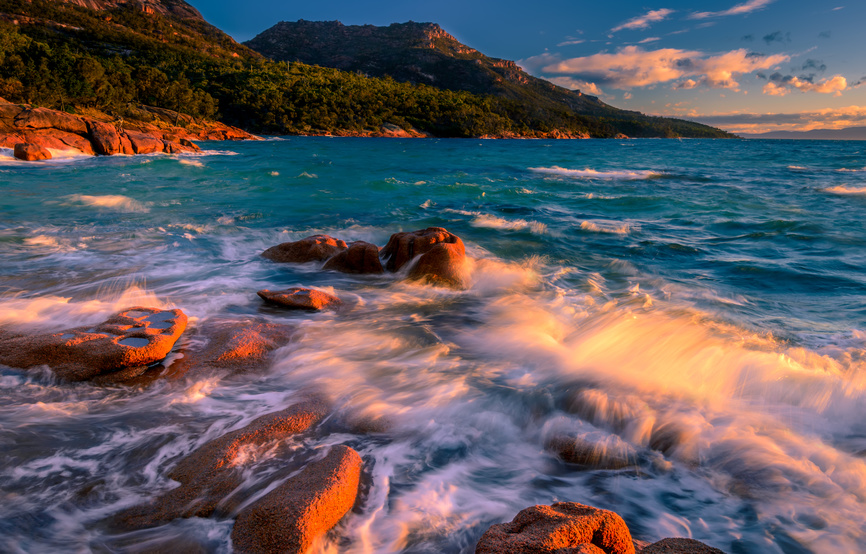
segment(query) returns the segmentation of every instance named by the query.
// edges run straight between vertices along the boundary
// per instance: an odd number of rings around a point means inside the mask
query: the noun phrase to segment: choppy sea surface
[[[296,449],[350,444],[366,463],[360,503],[316,549],[322,552],[471,552],[483,531],[534,504],[574,500],[621,513],[637,540],[687,535],[731,553],[866,552],[866,142],[651,140],[521,141],[295,138],[252,143],[206,143],[203,155],[77,158],[30,164],[0,157],[0,326],[20,332],[46,332],[99,322],[120,309],[141,304],[182,308],[194,330],[214,319],[294,324],[296,335],[263,373],[227,378],[183,376],[132,387],[59,382],[47,371],[0,367],[0,550],[10,552],[130,552],[176,539],[192,540],[215,552],[230,552],[232,519],[186,519],[127,535],[111,534],[101,521],[176,486],[166,475],[183,456],[215,437],[292,403],[308,388],[326,391],[336,412],[386,418],[392,425],[385,433],[310,435]],[[407,283],[394,276],[355,276],[323,271],[316,265],[274,264],[258,256],[268,246],[318,233],[384,245],[392,232],[442,226],[462,237],[472,258],[469,287],[461,292]],[[349,310],[302,315],[263,306],[255,291],[296,285],[322,287],[350,302]],[[624,468],[610,469],[564,463],[543,447],[551,437],[564,434],[594,445],[598,454],[628,461]],[[249,482],[273,480],[286,450],[267,447],[247,459]],[[165,364],[169,368],[189,344],[189,329]]]

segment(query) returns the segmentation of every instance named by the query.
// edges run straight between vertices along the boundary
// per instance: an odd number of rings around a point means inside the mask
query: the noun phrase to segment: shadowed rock
[[[207,443],[180,461],[168,476],[181,483],[180,487],[170,490],[152,503],[127,509],[110,519],[114,526],[129,529],[151,527],[179,518],[212,516],[222,505],[225,512],[230,512],[231,504],[229,497],[243,482],[243,465],[242,448],[260,446],[307,430],[327,415],[327,406],[321,401],[313,398],[294,405],[284,410],[260,417],[244,428],[229,433]]]
[[[46,148],[40,145],[31,143],[19,143],[14,146],[13,154],[15,158],[25,161],[34,161],[47,160],[52,158],[51,152]]]
[[[696,540],[685,538],[667,538],[650,545],[640,550],[638,554],[725,554],[723,551],[709,546]]]
[[[381,253],[386,262],[386,269],[393,272],[398,270],[415,257],[430,251],[434,245],[442,243],[459,245],[456,250],[466,253],[461,239],[443,228],[432,227],[412,232],[403,232],[393,234]]]
[[[554,436],[546,441],[545,447],[556,454],[565,462],[587,466],[600,469],[619,469],[634,465],[637,457],[636,451],[627,443],[615,435],[600,437],[589,434],[585,436]]]
[[[349,244],[348,249],[339,252],[328,260],[323,267],[324,269],[356,274],[378,274],[385,273],[379,258],[379,249],[376,245],[362,241],[357,241]]]
[[[269,248],[263,252],[262,256],[273,261],[283,263],[305,263],[315,261],[323,261],[346,249],[347,245],[344,241],[325,235],[314,235],[297,241],[283,243]]]
[[[27,336],[17,336],[0,341],[0,363],[24,369],[46,364],[61,378],[73,381],[79,381],[97,378],[104,380],[121,380],[139,375],[151,365],[165,358],[186,327],[187,317],[182,311],[142,307],[133,307],[110,318],[103,323],[91,328],[83,327],[56,333]]]
[[[238,516],[232,532],[232,542],[236,551],[250,554],[267,553],[304,553],[314,540],[336,525],[353,506],[357,497],[362,461],[359,454],[347,446],[334,446],[324,459],[308,464],[301,473],[293,477],[242,511]]]
[[[407,277],[412,280],[421,280],[433,285],[457,288],[463,288],[466,282],[465,249],[462,241],[455,243],[439,243],[432,246],[430,250],[423,254],[411,269]]]
[[[337,307],[343,303],[338,297],[319,290],[311,289],[300,287],[292,287],[287,289],[279,291],[272,291],[265,289],[257,292],[258,296],[267,302],[294,309],[319,310],[330,307]]]
[[[571,502],[559,502],[551,506],[539,505],[522,510],[511,522],[492,526],[482,537],[476,547],[476,554],[538,554],[555,553],[559,554],[580,552],[593,553],[598,549],[607,554],[634,554],[635,550],[629,530],[621,517],[613,512]]]

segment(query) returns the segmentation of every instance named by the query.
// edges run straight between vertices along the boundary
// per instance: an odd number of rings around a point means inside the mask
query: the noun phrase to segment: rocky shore
[[[345,442],[350,435],[388,434],[388,422],[366,422],[341,415],[326,391],[301,390],[285,408],[265,415],[209,441],[178,459],[166,476],[180,485],[109,516],[103,523],[113,532],[128,533],[191,517],[234,519],[231,540],[234,551],[250,553],[302,553],[337,525],[355,506],[364,504],[363,482],[369,481],[370,463]],[[0,363],[22,370],[47,366],[63,381],[90,381],[100,384],[146,384],[155,380],[176,378],[194,372],[217,376],[240,376],[268,371],[273,350],[290,347],[295,328],[266,321],[211,320],[194,330],[197,340],[186,341],[171,364],[162,365],[186,330],[188,319],[183,310],[136,306],[115,314],[96,326],[35,335],[0,329]],[[433,227],[421,230],[395,233],[383,248],[367,242],[348,242],[324,234],[271,246],[260,255],[273,263],[315,264],[322,270],[352,274],[387,275],[423,284],[460,289],[468,286],[467,259],[463,240],[443,228]],[[719,550],[690,539],[667,539],[651,544],[635,541],[622,518],[612,512],[572,502],[561,502],[548,506],[532,506],[518,513],[512,521],[491,526],[475,547],[477,554],[535,553],[578,554],[721,554]],[[257,291],[262,300],[284,308],[312,311],[326,309],[351,310],[337,295],[301,286],[279,291]],[[270,482],[249,486],[244,475],[250,470],[249,449],[268,447],[278,451],[288,442],[302,446],[285,459],[285,470],[269,477]],[[563,436],[544,439],[539,446],[568,463],[605,469],[619,468],[606,453],[587,454],[573,437]],[[328,437],[329,446],[316,447],[304,437]]]
[[[192,141],[205,140],[253,140],[259,138],[237,128],[214,122],[195,120],[189,116],[168,110],[147,106],[139,106],[129,110],[136,116],[132,121],[98,112],[81,116],[50,109],[10,103],[0,97],[0,148],[12,148],[15,158],[27,161],[49,160],[56,155],[102,155],[198,152],[200,148]]]

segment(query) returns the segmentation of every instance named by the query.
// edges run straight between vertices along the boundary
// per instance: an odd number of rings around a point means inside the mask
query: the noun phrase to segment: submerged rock
[[[324,261],[349,247],[344,241],[325,235],[314,235],[297,241],[283,243],[269,248],[262,253],[262,257],[281,263],[304,263],[316,261]]]
[[[52,159],[52,154],[48,149],[40,145],[32,143],[19,143],[14,146],[13,154],[15,158],[26,161],[36,161]]]
[[[271,352],[289,343],[295,328],[286,325],[266,323],[236,322],[234,321],[211,324],[204,328],[203,332],[208,338],[208,342],[203,350],[189,353],[191,365],[195,366],[227,370],[234,372],[247,372],[266,368],[269,363],[269,357]]]
[[[640,549],[638,554],[725,554],[723,551],[709,546],[696,540],[685,538],[667,538]]]
[[[416,257],[429,251],[436,245],[442,243],[459,245],[458,250],[466,252],[461,239],[443,228],[433,227],[412,232],[402,232],[393,234],[381,253],[386,262],[386,269],[393,272],[397,271]]]
[[[80,381],[98,378],[102,380],[121,380],[137,376],[145,371],[147,367],[165,358],[187,326],[187,317],[182,311],[142,307],[134,307],[116,314],[101,324],[91,328],[83,327],[55,333],[27,336],[17,336],[0,340],[0,363],[24,369],[46,364],[61,378],[72,381]]]
[[[376,245],[362,241],[357,241],[349,244],[347,249],[340,252],[328,259],[322,269],[357,274],[380,274],[384,272],[379,256],[379,249]]]
[[[621,469],[635,464],[637,459],[637,453],[630,445],[615,435],[609,435],[601,437],[588,434],[584,436],[554,436],[546,441],[545,447],[556,454],[559,458],[568,463],[577,464],[599,469]]]
[[[296,309],[319,310],[330,307],[337,307],[343,303],[338,297],[319,290],[300,287],[292,287],[287,289],[279,291],[272,291],[265,289],[257,292],[258,296],[267,302],[273,303],[284,307]]]
[[[152,503],[127,509],[110,519],[114,526],[128,529],[145,528],[161,524],[177,518],[208,517],[215,513],[220,505],[225,505],[225,512],[230,512],[228,498],[243,482],[242,448],[263,445],[307,430],[327,415],[327,406],[319,399],[308,399],[281,411],[262,416],[243,428],[229,433],[207,443],[181,460],[168,476],[180,483],[180,487],[170,490]]]
[[[362,461],[358,453],[349,447],[339,445],[332,448],[324,459],[308,464],[305,469],[239,513],[231,535],[235,551],[251,554],[266,553],[303,553],[309,548],[313,541],[336,525],[355,503],[358,491]]]
[[[510,523],[493,525],[482,537],[476,547],[475,554],[507,554],[520,553],[524,554],[569,553],[596,553],[600,550],[606,554],[634,554],[635,550],[629,530],[620,516],[613,512],[571,502],[559,502],[551,506],[539,505],[522,510]]]

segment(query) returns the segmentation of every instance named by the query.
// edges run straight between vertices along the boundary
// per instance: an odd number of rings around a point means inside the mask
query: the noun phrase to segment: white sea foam
[[[861,173],[866,172],[866,167],[862,168],[842,168],[835,170],[838,172],[859,173]]]
[[[825,192],[841,195],[866,195],[866,185],[857,186],[847,185],[836,185],[838,186],[829,187],[822,190]]]
[[[201,168],[204,167],[204,163],[200,160],[188,158],[178,158],[178,162],[182,165],[184,165]]]
[[[635,180],[648,179],[662,175],[662,172],[651,170],[624,170],[600,171],[588,168],[580,170],[576,169],[569,169],[557,166],[548,167],[528,168],[534,172],[549,175],[560,176],[579,179],[625,180]]]
[[[612,234],[627,234],[632,230],[630,224],[613,221],[603,220],[587,220],[580,223],[580,228],[586,231],[597,233]]]
[[[444,210],[444,212],[454,213],[473,217],[470,224],[475,227],[520,231],[528,231],[535,234],[543,234],[547,233],[547,225],[543,223],[531,220],[517,219],[511,220],[499,217],[494,215],[476,211],[472,211],[449,209]]]
[[[148,205],[123,195],[84,195],[77,194],[64,197],[69,203],[79,203],[94,207],[111,209],[116,211],[132,213],[136,212],[145,213],[151,211]]]

